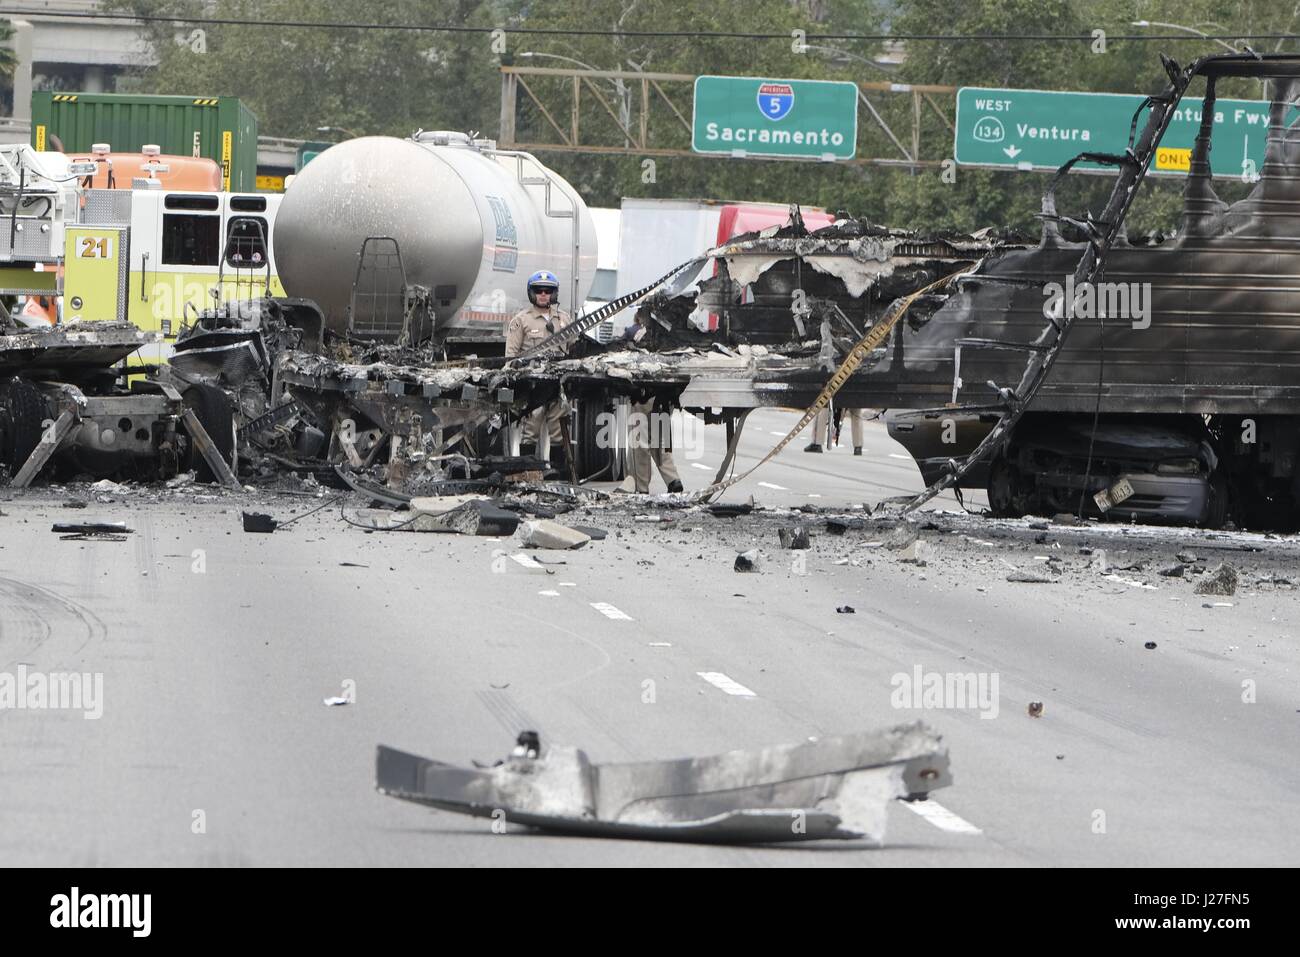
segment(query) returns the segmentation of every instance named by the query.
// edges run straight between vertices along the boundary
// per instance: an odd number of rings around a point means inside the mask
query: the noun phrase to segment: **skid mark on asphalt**
[[[43,587],[8,578],[0,578],[0,660],[8,660],[11,655],[26,656],[54,636],[73,642],[72,653],[80,652],[90,640],[106,638],[106,625],[90,610]]]
[[[735,681],[725,674],[718,672],[697,672],[698,676],[729,695],[745,697],[757,697],[756,693]]]
[[[981,829],[942,806],[932,799],[924,801],[901,802],[909,809],[936,827],[951,833],[978,835],[983,833]]]
[[[525,730],[541,730],[536,720],[517,704],[506,691],[498,689],[478,690],[477,696],[494,718],[514,736]]]
[[[575,639],[590,647],[598,653],[602,659],[601,663],[573,678],[553,684],[539,686],[537,690],[548,691],[565,688],[582,681],[609,667],[612,659],[601,645],[589,638],[579,633],[555,624],[537,616],[518,612],[512,612],[515,616],[523,618],[537,625],[560,633]]]

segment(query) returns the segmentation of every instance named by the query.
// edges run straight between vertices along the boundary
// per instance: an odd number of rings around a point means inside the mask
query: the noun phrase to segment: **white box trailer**
[[[690,199],[645,199],[623,198],[621,208],[617,286],[620,294],[642,287],[688,259],[743,233],[787,223],[789,216],[788,204]],[[808,229],[816,229],[833,223],[835,217],[820,207],[802,207],[801,212]],[[620,335],[632,321],[634,311],[629,309],[614,317],[612,335]]]

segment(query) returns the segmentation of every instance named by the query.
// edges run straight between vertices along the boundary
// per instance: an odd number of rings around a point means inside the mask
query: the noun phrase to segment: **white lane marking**
[[[651,647],[672,647],[672,644],[668,642],[651,642],[647,644]]]
[[[732,679],[724,673],[710,672],[697,672],[698,676],[728,694],[736,696],[756,697],[756,693]]]
[[[773,431],[769,431],[769,434],[775,436],[780,437],[784,437],[788,434],[787,432]]]
[[[608,618],[615,620],[633,620],[632,618],[611,604],[600,602],[602,603],[590,603],[591,607],[599,611]]]
[[[510,556],[514,561],[525,568],[536,569],[541,569],[545,568],[531,556],[520,553]]]
[[[909,455],[894,453],[889,453],[888,457],[896,459],[905,460],[911,461],[911,456]]]
[[[577,584],[574,582],[559,582],[559,587],[577,587]]]
[[[550,590],[544,590],[537,593],[541,596],[552,597],[558,597],[560,593],[558,591]]]
[[[691,467],[704,470],[713,470],[710,466],[700,463],[695,463],[691,463]]]
[[[823,497],[818,493],[809,493],[808,496],[810,498],[818,498]]]
[[[909,809],[935,826],[943,830],[955,833],[972,834],[981,834],[982,830],[931,799],[924,801],[902,802]]]
[[[765,482],[756,483],[761,487],[767,488],[773,490],[782,490],[780,491],[788,490],[787,488],[776,484]]]

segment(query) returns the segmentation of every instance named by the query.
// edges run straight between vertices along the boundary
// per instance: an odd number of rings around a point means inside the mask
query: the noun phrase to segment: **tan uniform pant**
[[[862,411],[858,409],[846,409],[845,412],[849,418],[852,443],[854,448],[862,448],[864,427]],[[816,417],[813,427],[813,437],[812,441],[818,444],[830,444],[827,436],[830,420],[829,410],[823,409]]]
[[[561,421],[568,412],[567,403],[557,400],[535,410],[523,419],[522,442],[527,443],[536,443],[537,455],[550,461],[550,447],[561,448],[562,442]]]
[[[629,448],[630,472],[635,484],[635,492],[648,493],[652,477],[651,460],[656,465],[666,486],[680,480],[670,449],[659,447],[668,443],[669,436],[662,434],[667,428],[668,418],[666,413],[661,421],[661,434],[654,437],[649,421],[655,400],[651,399],[643,403],[631,403],[632,417],[629,430]]]

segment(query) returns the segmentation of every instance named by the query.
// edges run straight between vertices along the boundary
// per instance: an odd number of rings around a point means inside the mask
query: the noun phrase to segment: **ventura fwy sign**
[[[1023,169],[1054,170],[1082,151],[1121,153],[1127,148],[1132,117],[1145,98],[1139,95],[976,88],[960,88],[957,96],[954,156],[958,164]],[[1218,99],[1215,105],[1211,160],[1214,176],[1255,176],[1262,167],[1268,126],[1269,104],[1265,101]],[[1202,101],[1188,96],[1182,102],[1162,140],[1151,170],[1156,173],[1184,174],[1189,170],[1191,150],[1202,120]],[[1114,169],[1097,163],[1080,162],[1075,169]],[[1144,109],[1137,123],[1139,133],[1150,111]],[[1294,120],[1298,112],[1292,107],[1287,122]]]
[[[692,149],[699,153],[744,157],[837,160],[851,159],[855,156],[857,128],[857,85],[851,82],[700,76],[695,81]]]

